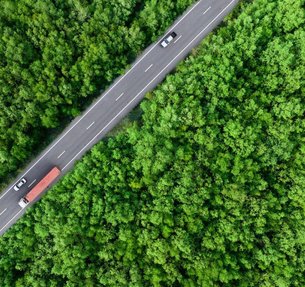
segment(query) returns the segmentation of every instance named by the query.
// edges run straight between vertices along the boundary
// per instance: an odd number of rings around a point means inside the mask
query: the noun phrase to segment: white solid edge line
[[[203,13],[203,15],[207,13],[211,8],[211,6],[207,8]]]
[[[31,187],[37,180],[36,178],[35,181],[34,179],[28,187]]]
[[[175,43],[183,36],[181,35],[173,42]]]
[[[117,97],[115,101],[117,101],[124,95],[124,91],[122,94],[121,92],[121,94],[118,98]]]
[[[154,65],[152,64],[144,71],[146,72]]]
[[[8,224],[13,220],[14,220],[17,215],[19,215],[19,213],[21,213],[23,209],[22,209],[14,215],[0,230],[0,232],[7,227]]]
[[[77,153],[62,169],[63,170],[76,158],[78,157],[80,153],[98,137],[115,119],[133,102],[150,84],[172,63],[176,58],[180,56],[180,54],[184,52],[192,43],[194,41],[215,21],[232,3],[236,1],[237,0],[232,0],[212,21],[202,30],[191,40],[187,46],[180,51],[160,72],[136,95],[116,116],[104,127]]]
[[[90,129],[90,128],[95,122],[94,120],[86,129],[86,130]]]
[[[6,207],[0,214],[0,217],[7,209]]]
[[[142,56],[122,77],[110,88],[105,93],[90,109],[86,111],[84,115],[68,130],[39,158],[19,179],[17,182],[23,178],[44,156],[49,153],[49,151],[53,149],[70,131],[91,111],[107,94],[125,78],[142,60],[159,44],[160,40],[158,40],[147,52],[147,53]],[[170,26],[169,31],[171,31],[196,7],[200,4],[202,0],[199,0],[186,14],[182,16],[180,20],[171,27]],[[14,186],[14,184],[9,187],[7,191],[2,194],[1,194],[0,198],[1,200],[3,196],[5,196],[8,191]]]
[[[59,159],[65,152],[65,149],[57,158]]]

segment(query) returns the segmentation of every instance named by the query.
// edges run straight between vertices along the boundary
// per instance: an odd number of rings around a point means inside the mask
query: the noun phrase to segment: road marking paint
[[[39,159],[21,176],[18,181],[19,181],[31,170],[35,167],[37,163],[47,155],[64,137],[82,120],[99,102],[107,95],[125,78],[142,60],[157,46],[158,46],[161,39],[159,39],[146,53],[142,55],[139,59],[122,77],[118,79],[116,83],[114,82],[113,86],[106,91],[104,95],[83,114],[78,121],[74,124],[56,141]],[[169,32],[173,31],[174,28],[192,11],[203,1],[199,0],[191,9],[182,16],[180,20],[175,23],[170,29]],[[7,191],[1,194],[0,199],[1,200],[6,194],[7,193],[12,189],[14,185],[11,185],[7,190]]]
[[[65,149],[57,158],[59,159],[65,152]]]
[[[204,16],[211,8],[211,6],[207,8],[203,13]]]
[[[232,0],[221,12],[216,15],[211,22],[194,37],[172,60],[154,77],[137,95],[119,112],[113,119],[109,121],[107,125],[98,132],[81,150],[61,169],[63,170],[76,158],[78,157],[80,153],[98,137],[115,119],[133,102],[150,84],[167,68],[171,65],[171,63],[185,51],[202,33],[220,16],[232,3],[236,1],[237,0]]]
[[[124,95],[124,91],[122,94],[121,92],[121,94],[118,98],[117,97],[115,101],[117,101]]]
[[[14,215],[0,230],[1,233],[3,229],[4,230],[11,221],[15,219],[16,216],[20,214],[23,210],[22,208],[21,210]]]
[[[36,179],[32,181],[30,185],[27,186],[30,187],[38,180]]]
[[[145,71],[145,74],[153,65],[152,63]]]
[[[100,135],[116,118],[133,102],[149,85],[166,69],[176,58],[180,56],[180,54],[184,52],[192,42],[198,38],[219,16],[220,15],[236,0],[232,0],[213,20],[198,34],[196,36],[189,44],[172,59],[153,79],[124,107],[104,128],[100,130],[98,134],[93,137],[74,157],[63,167],[63,171],[82,151],[96,139],[96,137]]]
[[[0,217],[7,209],[6,207],[0,214]]]
[[[175,43],[183,36],[181,35],[173,42]]]
[[[86,130],[90,129],[90,128],[95,122],[94,120],[86,129]]]

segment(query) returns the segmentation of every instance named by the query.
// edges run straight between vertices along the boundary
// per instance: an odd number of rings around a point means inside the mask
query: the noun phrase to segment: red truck
[[[36,199],[52,182],[59,176],[61,172],[59,168],[57,167],[53,167],[47,174],[47,175],[38,182],[25,197],[21,198],[19,202],[18,203],[20,207],[25,208],[28,204]]]

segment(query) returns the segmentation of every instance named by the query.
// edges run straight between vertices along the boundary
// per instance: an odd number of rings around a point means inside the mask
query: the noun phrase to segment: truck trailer
[[[25,208],[28,204],[34,201],[45,189],[49,187],[52,182],[60,175],[61,171],[58,167],[55,166],[28,192],[24,197],[20,199],[18,203],[21,208]]]

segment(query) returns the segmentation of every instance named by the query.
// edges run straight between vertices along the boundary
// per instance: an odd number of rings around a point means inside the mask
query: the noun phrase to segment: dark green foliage
[[[91,99],[110,83],[121,73],[143,48],[164,31],[167,26],[192,3],[192,0],[180,0],[175,3],[166,0],[158,1],[147,0],[143,1],[135,0],[111,1],[106,0],[96,1],[62,0],[58,1],[44,0],[33,1],[25,0],[16,1],[10,0],[2,0],[0,6],[0,182],[5,182],[8,174],[15,171],[26,160],[41,147],[41,140],[48,140],[48,134],[52,128],[63,128],[63,123],[77,115]]]
[[[140,125],[135,124],[125,132],[99,144],[34,208],[0,240],[0,280],[3,286],[151,286],[251,286],[278,287],[305,286],[305,165],[304,119],[305,63],[304,1],[257,0],[252,3],[245,2],[237,19],[230,18],[227,25],[206,40],[193,56],[189,57],[154,93],[152,100],[142,103],[143,115]]]

